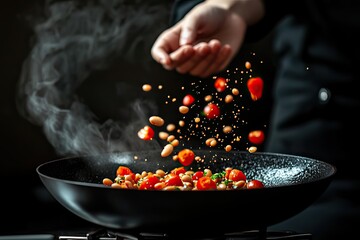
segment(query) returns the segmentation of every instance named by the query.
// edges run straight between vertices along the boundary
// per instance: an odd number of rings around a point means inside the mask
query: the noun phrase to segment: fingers
[[[221,49],[221,43],[217,40],[211,40],[209,43],[210,50],[210,54],[209,54],[199,61],[198,64],[191,69],[190,69],[189,73],[192,75],[202,77],[204,78],[208,76],[209,75],[208,71],[209,67],[211,67],[216,60],[218,54]]]
[[[229,64],[232,51],[230,46],[228,45],[224,45],[218,52],[212,63],[205,68],[203,72],[202,73],[196,76],[204,77],[202,78],[208,77],[213,74],[217,73],[224,70],[228,64]]]
[[[174,68],[181,74],[188,74],[204,78],[221,71],[226,67],[230,60],[231,54],[231,47],[228,45],[223,45],[217,40],[212,40],[208,43],[202,42],[193,47],[192,46],[193,52],[185,56],[184,51],[185,47],[183,47],[182,51],[176,51],[170,54],[170,58]],[[186,46],[186,48],[191,48],[191,46]]]
[[[180,28],[180,27],[176,25],[176,26],[165,31],[160,35],[159,36],[154,43],[151,49],[151,55],[154,60],[159,63],[165,68],[167,69],[171,69],[173,68],[173,64],[172,62],[169,54],[174,51],[180,48],[179,44]]]
[[[195,67],[200,63],[206,59],[208,55],[211,55],[211,49],[208,43],[201,43],[192,48],[194,52],[192,56],[186,59],[183,59],[186,61],[179,62],[181,61],[177,61],[178,65],[177,63],[176,69],[178,72],[183,74],[188,73]],[[175,56],[171,55],[170,56],[172,60],[172,61],[176,61],[173,57]]]

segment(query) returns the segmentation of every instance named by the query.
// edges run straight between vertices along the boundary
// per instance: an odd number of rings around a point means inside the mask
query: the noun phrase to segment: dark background
[[[69,212],[52,199],[38,178],[36,171],[38,165],[60,157],[44,136],[41,126],[34,125],[19,114],[16,105],[16,91],[22,65],[32,48],[34,33],[27,23],[25,16],[29,14],[34,16],[42,14],[44,1],[35,1],[15,0],[3,2],[0,11],[1,24],[0,85],[0,111],[1,127],[0,189],[1,193],[0,208],[1,217],[0,234],[35,233],[49,232],[79,228],[92,225]],[[102,71],[95,72],[79,89],[78,93],[100,119],[117,118],[126,122],[126,116],[119,115],[115,109],[121,108],[126,101],[130,101],[137,96],[137,92],[143,83],[152,81],[161,84],[173,84],[177,87],[184,82],[184,76],[180,76],[174,72],[165,71],[153,61],[148,69],[143,69],[135,63],[123,58],[119,58],[108,68]],[[263,100],[256,107],[252,112],[250,124],[264,126],[268,121],[271,104],[271,87],[273,72],[270,47],[271,41],[271,35],[258,43],[247,44],[234,62],[231,67],[241,66],[242,67],[250,52],[256,52],[253,62],[265,61],[256,67],[256,72],[266,80]],[[170,10],[171,1],[162,1],[169,11],[162,13],[161,22],[153,25],[154,29],[152,36],[147,36],[146,41],[151,44],[158,34],[166,27]],[[145,49],[145,53],[141,51],[133,52],[139,62],[150,59],[150,49]],[[125,96],[116,94],[116,88],[127,88],[129,95]]]

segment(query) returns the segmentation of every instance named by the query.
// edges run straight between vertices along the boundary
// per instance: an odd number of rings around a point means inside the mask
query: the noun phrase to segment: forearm
[[[264,17],[265,13],[265,7],[263,3],[263,0],[207,0],[203,3],[208,4],[213,4],[223,8],[231,11],[237,14],[242,18],[244,19],[245,23],[249,26],[256,24],[258,22]]]

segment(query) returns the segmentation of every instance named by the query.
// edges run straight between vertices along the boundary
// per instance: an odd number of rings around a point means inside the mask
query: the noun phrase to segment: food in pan
[[[262,181],[255,179],[248,180],[245,174],[239,169],[227,167],[224,171],[213,173],[210,169],[198,170],[197,171],[187,170],[183,167],[177,167],[168,172],[161,169],[156,170],[155,173],[143,171],[142,173],[135,173],[128,167],[120,165],[116,171],[116,176],[113,180],[109,178],[103,178],[103,184],[113,188],[147,190],[160,190],[171,191],[175,190],[186,191],[221,190],[240,190],[247,189],[264,188],[264,185]]]

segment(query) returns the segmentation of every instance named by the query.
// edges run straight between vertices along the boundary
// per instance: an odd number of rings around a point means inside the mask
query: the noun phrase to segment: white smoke
[[[154,24],[159,26],[159,19],[169,10],[159,1],[138,1],[105,0],[101,1],[51,1],[46,3],[45,7],[46,15],[41,21],[37,20],[34,26],[35,40],[32,50],[24,63],[18,87],[18,109],[23,116],[33,123],[42,126],[45,134],[49,141],[60,155],[97,154],[107,152],[127,150],[136,150],[140,148],[160,148],[156,142],[143,144],[130,136],[136,136],[137,130],[147,122],[147,114],[151,111],[156,111],[155,106],[149,102],[136,101],[133,105],[133,112],[128,116],[136,120],[130,125],[125,125],[114,120],[110,119],[102,123],[98,122],[96,115],[83,103],[77,97],[76,90],[88,77],[92,72],[109,67],[114,60],[120,56],[130,61],[136,61],[133,57],[135,51],[144,51],[149,48],[145,39],[151,37],[154,32]],[[145,60],[142,67],[147,66]],[[148,51],[143,53],[151,55]]]

